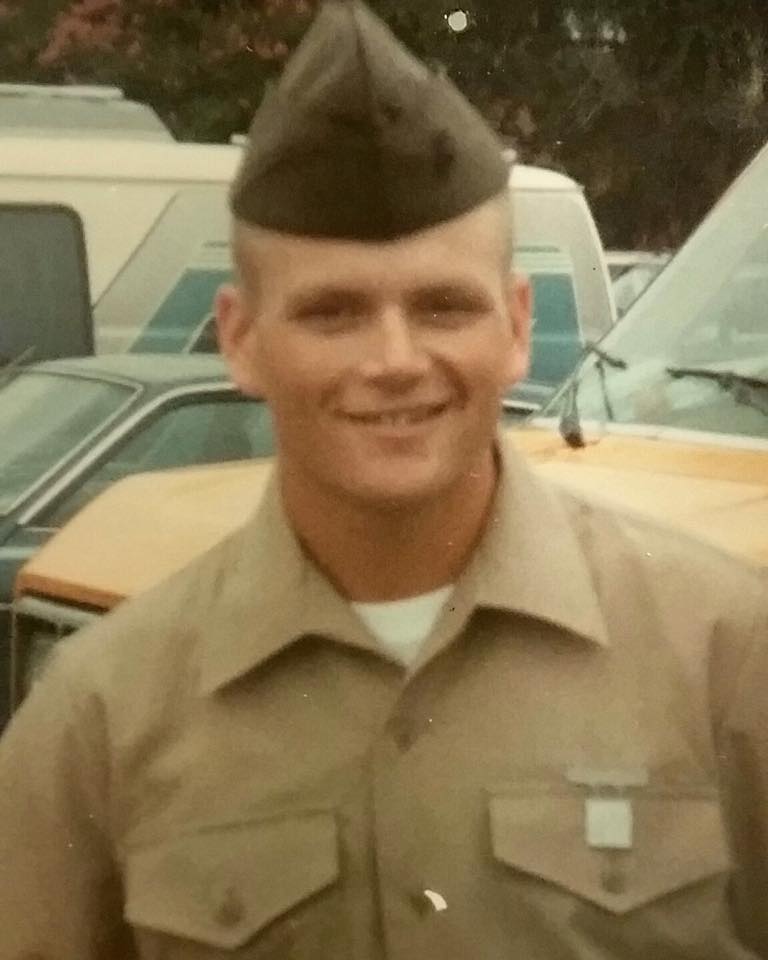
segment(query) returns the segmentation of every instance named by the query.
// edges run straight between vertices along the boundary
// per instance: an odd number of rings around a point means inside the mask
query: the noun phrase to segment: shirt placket
[[[449,960],[467,955],[455,939],[457,906],[449,874],[443,869],[445,857],[450,855],[450,838],[436,835],[437,821],[431,813],[435,804],[451,802],[449,797],[436,795],[425,783],[424,768],[435,762],[435,752],[446,748],[433,728],[430,706],[439,694],[441,665],[431,663],[409,679],[371,751],[371,831],[376,867],[375,883],[385,955],[389,960]]]

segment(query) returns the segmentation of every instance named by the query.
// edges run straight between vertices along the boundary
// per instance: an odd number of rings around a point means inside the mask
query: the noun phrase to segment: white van
[[[0,134],[12,134],[16,136],[41,136],[46,138],[91,136],[118,139],[149,139],[172,140],[174,136],[150,105],[128,99],[120,88],[106,85],[60,85],[0,83]]]
[[[0,128],[0,204],[61,205],[74,211],[83,227],[97,352],[145,351],[178,352],[212,348],[210,313],[213,292],[231,273],[227,195],[243,146],[191,144],[164,140],[122,140],[100,137],[58,137],[54,145],[43,138],[12,136]],[[613,324],[615,316],[608,272],[598,233],[581,188],[567,176],[517,164],[512,171],[518,265],[532,276],[535,302],[534,349],[531,379],[517,395],[517,404],[534,410],[574,367],[586,341],[599,339]]]

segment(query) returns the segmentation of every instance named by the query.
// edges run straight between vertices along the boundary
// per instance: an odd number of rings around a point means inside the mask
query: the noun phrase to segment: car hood
[[[211,547],[242,525],[258,504],[271,471],[270,460],[191,468],[134,475],[115,483],[84,507],[22,568],[15,583],[15,595],[29,594],[99,609],[109,609],[119,601],[150,588]]]
[[[556,433],[548,429],[524,428],[515,432],[516,443],[548,478],[591,499],[612,503],[647,514],[734,553],[768,566],[768,450],[742,448],[712,443],[674,441],[660,436],[650,438],[627,435],[606,435],[580,449],[569,448]]]
[[[153,586],[236,529],[257,506],[272,468],[268,460],[254,463],[197,468],[133,476],[119,482],[95,499],[29,561],[17,577],[16,594],[32,594],[103,609]],[[517,445],[546,477],[593,500],[611,502],[644,513],[752,560],[768,566],[768,451],[624,436],[607,436],[579,450],[569,449],[557,434],[548,429],[518,428],[507,431]]]

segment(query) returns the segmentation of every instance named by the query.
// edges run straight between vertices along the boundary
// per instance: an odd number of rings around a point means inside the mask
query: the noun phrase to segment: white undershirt
[[[406,666],[411,665],[438,618],[445,603],[453,590],[453,584],[428,593],[402,600],[372,603],[354,603],[353,608],[385,650]]]

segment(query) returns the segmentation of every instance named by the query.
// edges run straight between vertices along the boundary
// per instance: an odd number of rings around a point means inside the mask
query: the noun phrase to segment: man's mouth
[[[345,412],[344,416],[354,422],[372,425],[395,426],[405,426],[425,422],[442,414],[448,409],[449,402],[431,404],[425,404],[380,411],[365,411]]]

